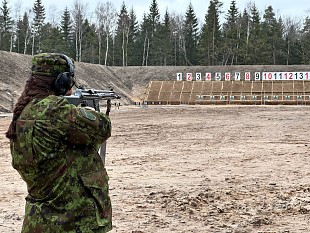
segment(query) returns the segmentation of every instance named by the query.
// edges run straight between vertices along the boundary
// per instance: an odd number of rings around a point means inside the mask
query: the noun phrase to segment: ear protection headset
[[[69,89],[70,90],[75,84],[74,77],[74,65],[71,59],[67,56],[63,54],[60,54],[59,56],[64,59],[66,60],[68,67],[68,71],[66,72],[59,73],[54,83],[54,90],[57,95],[65,95]]]

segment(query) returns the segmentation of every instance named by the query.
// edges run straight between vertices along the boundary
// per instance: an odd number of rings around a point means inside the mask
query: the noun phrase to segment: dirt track
[[[143,233],[158,232],[211,232],[226,232],[243,233],[254,232],[310,233],[310,158],[309,154],[310,136],[308,129],[310,106],[153,106],[148,108],[130,107],[122,107],[118,109],[112,109],[113,134],[107,145],[107,159],[106,164],[110,178],[110,190],[113,206],[114,220],[112,233],[121,232]],[[8,142],[3,135],[9,121],[9,118],[0,118],[1,147],[0,158],[0,232],[19,232],[23,216],[24,197],[26,189],[17,172],[11,168]]]

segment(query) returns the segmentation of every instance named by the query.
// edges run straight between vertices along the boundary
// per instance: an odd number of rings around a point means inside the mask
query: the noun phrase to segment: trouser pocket
[[[108,182],[109,178],[105,169],[102,169],[104,170],[88,173],[81,175],[81,178],[86,189],[90,196],[93,200],[95,204],[96,218],[97,220],[98,226],[111,226],[112,224],[112,213],[111,202],[109,196],[109,189]]]

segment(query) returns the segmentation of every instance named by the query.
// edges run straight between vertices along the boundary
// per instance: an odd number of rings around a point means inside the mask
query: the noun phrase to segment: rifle
[[[102,90],[86,89],[82,87],[78,87],[73,94],[68,96],[64,96],[68,101],[71,104],[73,104],[77,106],[81,106],[85,107],[87,106],[91,107],[95,109],[95,111],[100,112],[100,100],[107,100],[107,106],[106,115],[109,115],[110,110],[111,106],[111,99],[120,99],[121,97],[114,92],[113,89],[107,90]],[[100,155],[102,161],[104,166],[105,166],[106,146],[106,141],[104,141],[100,147],[99,155]]]
[[[72,95],[68,96],[64,96],[69,102],[69,103],[73,104],[77,106],[86,106],[93,107],[96,111],[100,112],[100,105],[99,101],[102,100],[106,100],[108,101],[112,99],[120,99],[121,97],[114,92],[113,89],[108,90],[104,90],[86,89],[82,87],[78,87]]]

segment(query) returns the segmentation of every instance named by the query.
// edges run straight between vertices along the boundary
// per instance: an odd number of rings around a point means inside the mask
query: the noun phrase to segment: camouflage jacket
[[[111,125],[109,117],[104,114],[86,108],[74,106],[61,97],[52,95],[43,99],[33,100],[25,107],[16,123],[17,140],[11,142],[12,165],[19,173],[27,185],[28,193],[26,199],[25,216],[22,229],[22,233],[50,233],[70,232],[75,233],[108,232],[112,227],[111,216],[112,216],[110,199],[108,193],[108,176],[98,153],[99,145],[111,135]]]

